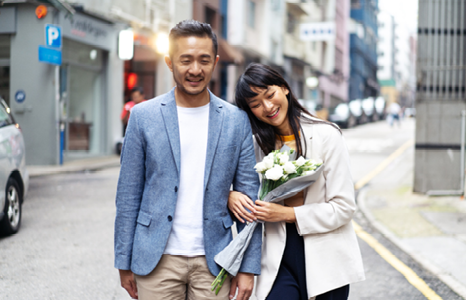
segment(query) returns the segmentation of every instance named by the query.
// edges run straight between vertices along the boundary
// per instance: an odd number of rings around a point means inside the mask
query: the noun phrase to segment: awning
[[[220,38],[219,41],[219,45],[218,54],[220,57],[220,61],[237,64],[242,64],[244,61],[244,57],[240,51],[231,45],[225,40]]]
[[[53,6],[60,11],[64,13],[65,13],[66,16],[71,15],[72,15],[75,13],[75,9],[68,3],[62,0],[38,0],[36,1],[52,5]]]

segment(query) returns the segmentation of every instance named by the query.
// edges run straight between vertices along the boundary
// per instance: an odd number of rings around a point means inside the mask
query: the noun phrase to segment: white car
[[[22,212],[22,204],[28,190],[29,180],[29,176],[26,168],[25,157],[25,147],[22,133],[20,128],[10,113],[10,109],[4,101],[0,97],[0,234],[5,235],[15,234],[20,228]]]

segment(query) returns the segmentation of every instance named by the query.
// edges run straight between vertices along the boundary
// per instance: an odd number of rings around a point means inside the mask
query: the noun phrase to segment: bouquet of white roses
[[[301,157],[294,161],[296,154],[292,149],[285,145],[280,151],[276,150],[270,153],[260,162],[256,164],[255,169],[261,176],[261,188],[259,194],[260,200],[268,202],[278,202],[293,196],[308,187],[318,179],[320,175],[322,162]],[[245,227],[228,246],[214,257],[215,262],[223,268],[212,284],[212,290],[218,293],[227,277],[227,273],[236,276],[241,265],[242,259],[252,237],[254,230],[258,224],[255,221],[246,225]]]

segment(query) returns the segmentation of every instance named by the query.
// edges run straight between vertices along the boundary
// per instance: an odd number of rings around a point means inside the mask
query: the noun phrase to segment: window
[[[351,9],[359,9],[361,8],[360,1],[361,0],[351,0]]]
[[[9,125],[13,124],[13,122],[10,116],[5,109],[5,108],[1,103],[0,105],[0,127],[8,126]]]
[[[297,18],[292,13],[288,11],[287,16],[288,16],[287,21],[287,33],[293,34],[294,33],[297,26],[298,22]]]
[[[205,21],[208,25],[209,23],[214,30],[216,28],[216,24],[215,20],[216,16],[216,11],[207,6],[205,8]]]
[[[249,0],[248,3],[248,18],[247,23],[249,27],[254,28],[255,28],[255,23],[256,7],[256,3],[253,1]]]

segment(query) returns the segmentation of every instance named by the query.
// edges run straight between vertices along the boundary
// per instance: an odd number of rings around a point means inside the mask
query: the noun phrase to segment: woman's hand
[[[245,223],[244,218],[248,222],[252,222],[257,219],[253,214],[255,210],[253,201],[247,196],[239,192],[231,191],[229,196],[228,203],[228,207],[230,210],[240,222]],[[247,209],[253,213],[248,212],[246,209]]]
[[[260,200],[256,200],[255,205],[255,212],[254,214],[259,220],[269,222],[276,222],[285,221],[289,223],[293,223],[296,222],[296,219],[293,207],[288,207],[284,206],[274,203],[265,202]]]

